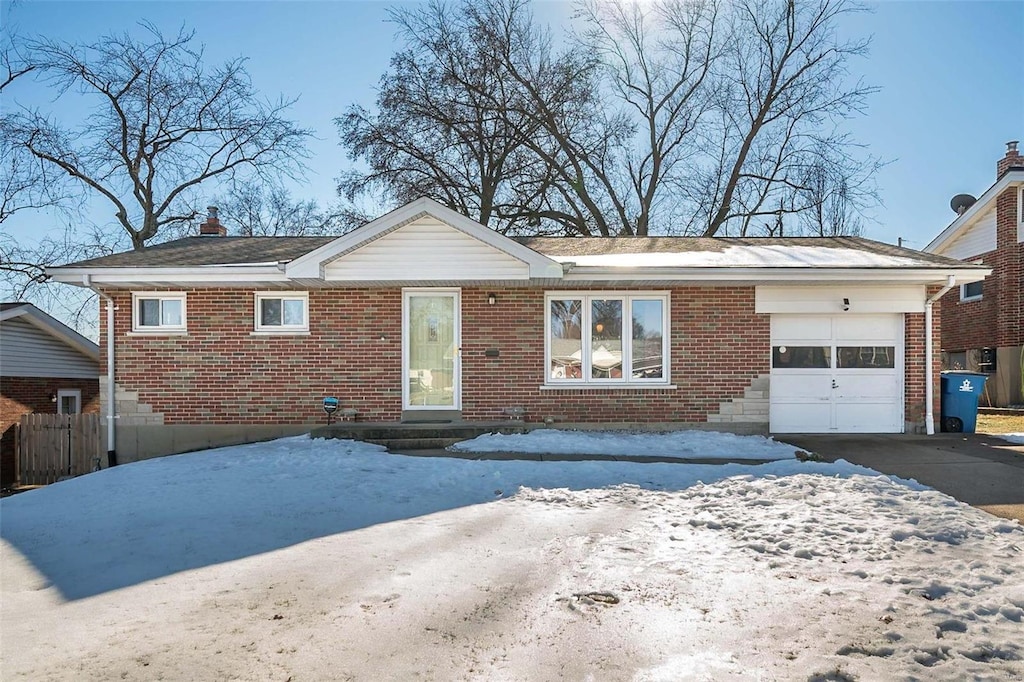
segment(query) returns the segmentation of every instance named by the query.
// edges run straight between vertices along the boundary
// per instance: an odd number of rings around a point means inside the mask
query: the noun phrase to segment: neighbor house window
[[[972,283],[961,285],[961,301],[968,301],[981,299],[983,290],[983,281],[978,281]]]
[[[139,333],[180,333],[186,331],[186,296],[184,292],[136,293],[133,296],[133,318],[132,331]]]
[[[308,331],[308,293],[285,294],[276,292],[274,293],[257,293],[255,305],[255,328],[256,332],[275,333],[299,333]]]
[[[587,384],[667,383],[668,379],[668,295],[610,292],[606,293],[549,293],[546,298],[547,359],[547,383]]]
[[[81,389],[59,389],[56,394],[57,410],[58,414],[77,414],[81,412]]]

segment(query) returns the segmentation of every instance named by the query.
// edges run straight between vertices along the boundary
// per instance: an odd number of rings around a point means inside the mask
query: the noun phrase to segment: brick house
[[[122,460],[304,430],[322,419],[321,398],[335,395],[359,420],[387,422],[456,419],[486,421],[521,413],[526,423],[690,425],[741,431],[808,432],[901,432],[928,429],[939,355],[925,329],[934,307],[929,301],[953,281],[979,281],[988,268],[858,238],[507,238],[428,199],[420,199],[338,238],[226,237],[213,212],[198,236],[48,270],[57,281],[95,288],[106,299],[108,319],[101,316],[101,339],[113,319],[114,399],[104,409],[117,411],[117,454]]]
[[[13,482],[15,474],[15,428],[23,414],[97,412],[99,408],[100,351],[98,346],[30,303],[1,303],[0,308],[0,433],[0,483],[6,487]]]
[[[951,204],[958,213],[957,218],[925,248],[927,252],[952,258],[979,263],[991,268],[993,274],[983,281],[962,283],[944,296],[941,336],[944,366],[984,372],[989,374],[984,401],[993,406],[1024,404],[1022,381],[1022,355],[1024,351],[1024,161],[1015,141],[1007,143],[1006,155],[997,162],[996,182],[976,200],[968,195],[957,195]]]

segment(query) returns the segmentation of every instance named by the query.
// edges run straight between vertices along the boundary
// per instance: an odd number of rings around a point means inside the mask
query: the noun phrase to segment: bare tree
[[[340,206],[322,209],[316,200],[295,200],[287,189],[279,185],[267,185],[261,182],[247,182],[234,185],[226,194],[216,199],[220,212],[221,222],[227,226],[230,232],[242,236],[309,236],[336,235],[347,231],[349,215]]]
[[[133,248],[140,249],[167,227],[194,220],[194,192],[205,183],[226,181],[243,172],[274,177],[301,169],[310,132],[300,128],[284,117],[291,100],[264,101],[256,92],[240,58],[207,69],[201,47],[193,47],[194,32],[181,31],[169,39],[149,24],[143,26],[147,40],[141,41],[128,34],[108,36],[95,43],[82,46],[44,39],[29,44],[29,56],[39,75],[63,97],[70,91],[98,100],[90,116],[80,126],[62,125],[41,112],[22,112],[15,123],[22,144],[37,159],[66,174],[112,204],[117,222],[130,237]]]
[[[396,70],[385,77],[386,93],[417,83],[414,96],[428,111],[407,107],[395,130],[378,129],[382,147],[401,139],[403,156],[374,155],[343,137],[354,158],[368,161],[376,174],[351,177],[406,186],[425,194],[405,160],[412,157],[429,166],[440,151],[473,149],[484,144],[530,153],[522,158],[538,182],[526,182],[514,175],[503,177],[512,195],[504,204],[526,206],[534,219],[527,227],[539,231],[550,222],[566,233],[587,235],[722,234],[780,230],[788,215],[821,209],[824,196],[846,196],[842,206],[853,215],[878,199],[869,182],[878,160],[856,156],[859,149],[840,127],[844,119],[860,112],[873,89],[848,78],[848,61],[866,52],[865,41],[843,42],[835,33],[841,16],[862,9],[851,0],[736,0],[665,0],[627,4],[613,0],[577,0],[576,26],[558,50],[549,31],[537,25],[525,0],[460,0],[457,4],[433,6],[405,36],[442,35],[449,26],[472,39],[473,51],[453,49],[451,40],[430,41],[432,64],[486,65],[487,78],[459,77],[459,69],[408,72]],[[487,192],[485,182],[471,172],[449,181],[442,172],[430,174],[431,191],[448,194],[445,203],[475,218],[467,206]],[[486,128],[465,124],[452,114],[462,100],[472,101],[474,114],[503,125]],[[405,133],[411,130],[439,136],[441,143],[428,145]],[[381,95],[378,117],[390,118],[392,101]],[[452,144],[445,134],[455,128],[460,134]]]

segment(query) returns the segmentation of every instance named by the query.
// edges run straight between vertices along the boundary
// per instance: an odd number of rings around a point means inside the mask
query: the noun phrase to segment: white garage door
[[[775,315],[771,316],[772,358],[770,401],[770,428],[775,433],[901,433],[904,425],[903,404],[903,315],[897,314],[824,316],[820,315]]]

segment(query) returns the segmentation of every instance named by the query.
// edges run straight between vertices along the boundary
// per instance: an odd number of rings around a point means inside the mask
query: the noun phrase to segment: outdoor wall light
[[[488,293],[487,296],[487,301],[488,305],[495,305],[496,303],[497,298],[495,293]]]
[[[848,311],[850,308],[850,303],[849,298],[843,298],[843,308],[842,306],[843,311]]]

